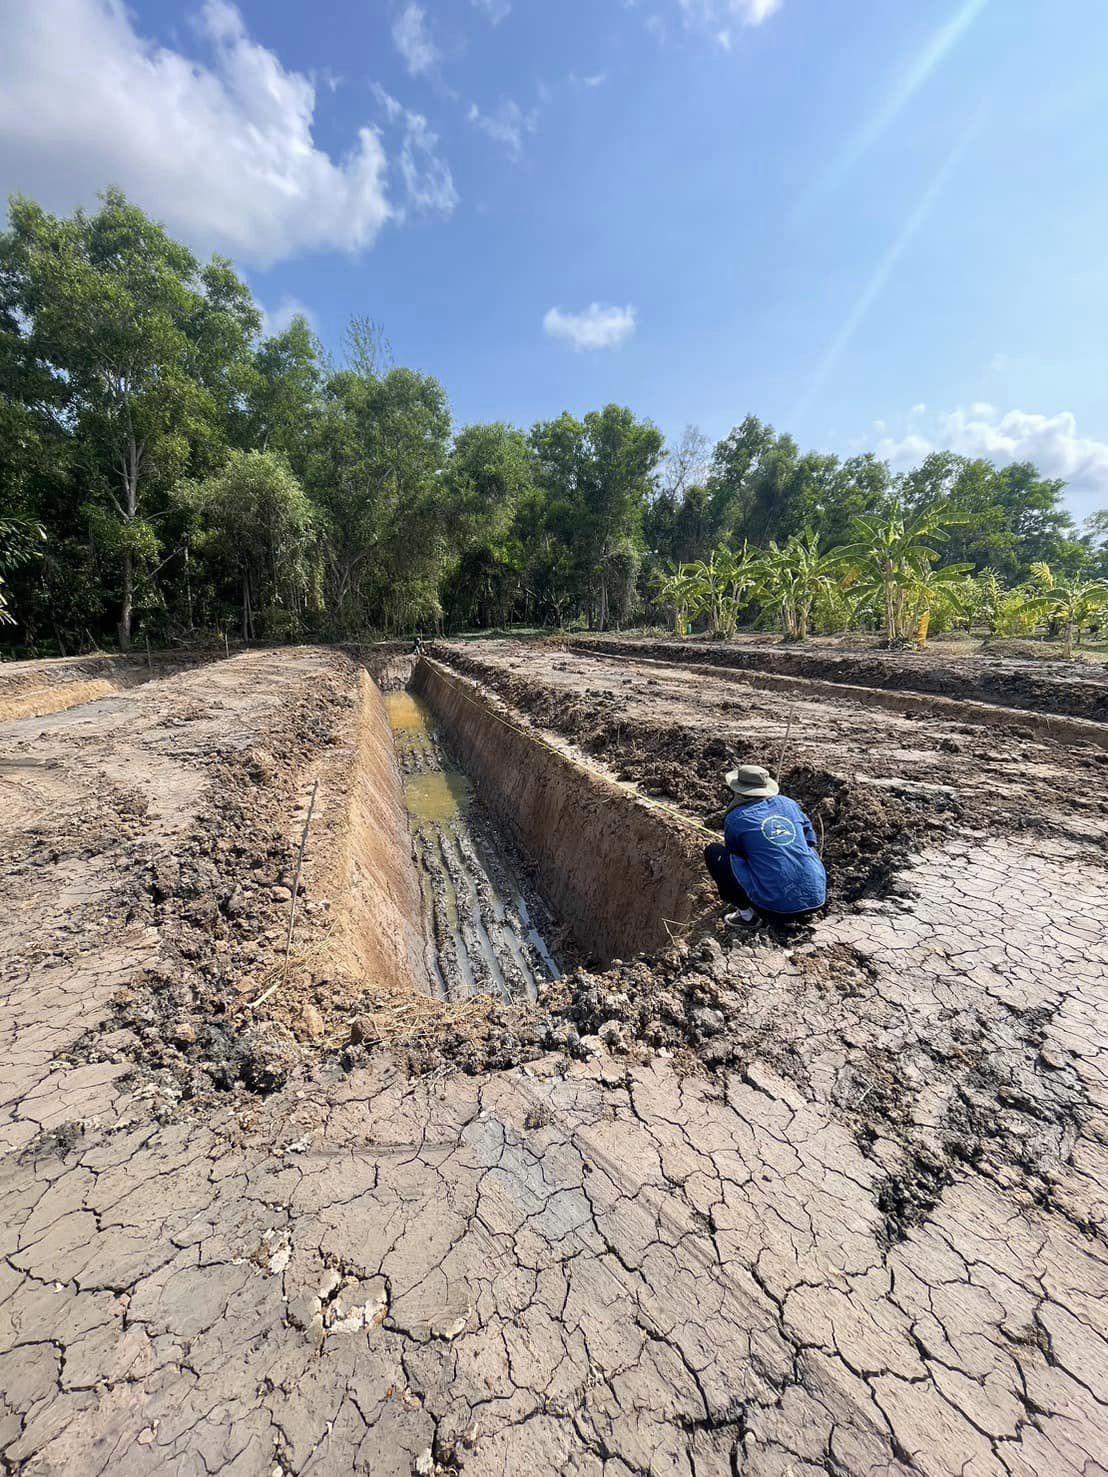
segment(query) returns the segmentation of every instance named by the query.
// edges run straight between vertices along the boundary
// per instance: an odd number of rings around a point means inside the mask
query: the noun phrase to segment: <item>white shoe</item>
[[[740,923],[747,924],[752,924],[756,919],[756,913],[751,909],[741,908],[727,913],[724,920],[728,926],[734,926]]]

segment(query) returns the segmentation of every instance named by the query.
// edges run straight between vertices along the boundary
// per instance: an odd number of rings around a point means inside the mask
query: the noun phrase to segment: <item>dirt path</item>
[[[708,938],[656,961],[567,976],[537,1008],[490,1011],[483,1060],[501,1051],[506,1069],[407,1076],[417,1048],[366,1050],[350,982],[328,962],[358,674],[344,657],[304,650],[249,655],[56,715],[0,727],[4,922],[0,937],[6,1072],[0,1172],[0,1453],[8,1470],[36,1473],[385,1473],[791,1474],[1095,1474],[1108,1441],[1108,1086],[1103,767],[1013,739],[976,758],[968,736],[870,714],[806,711],[794,768],[810,773],[846,832],[855,792],[894,807],[883,883],[802,940]],[[573,672],[558,653],[481,648],[487,677],[553,726],[595,725],[598,753],[700,815],[719,805],[703,742],[776,746],[781,714],[685,674]],[[289,863],[313,777],[324,799],[309,853],[294,990],[253,1008],[281,951]],[[950,804],[916,798],[939,753]],[[1045,775],[1063,773],[1073,804],[1041,804]]]

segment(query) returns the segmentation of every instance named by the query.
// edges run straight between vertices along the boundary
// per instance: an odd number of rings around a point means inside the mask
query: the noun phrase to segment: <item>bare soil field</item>
[[[856,649],[818,642],[790,645],[773,638],[739,637],[729,642],[659,640],[653,636],[580,637],[581,644],[616,653],[629,650],[643,657],[652,657],[908,692],[916,692],[1102,721],[1108,718],[1108,666],[1102,663],[1005,657],[983,654],[951,654],[934,645],[930,650],[888,651],[872,646]]]
[[[998,712],[996,721],[741,684],[705,665],[619,642],[592,649],[505,641],[436,645],[418,665],[394,646],[377,654],[298,648],[247,654],[62,704],[46,663],[23,688],[40,696],[0,725],[0,954],[5,1074],[0,1159],[0,1452],[7,1471],[33,1473],[545,1473],[773,1477],[858,1474],[1096,1474],[1108,1448],[1108,752]],[[699,847],[722,819],[729,757],[767,763],[818,821],[833,891],[828,913],[802,932],[728,931],[699,871]],[[956,697],[1098,720],[1104,709],[1060,673],[1053,693],[1003,665]],[[885,690],[926,691],[910,664],[885,663]]]

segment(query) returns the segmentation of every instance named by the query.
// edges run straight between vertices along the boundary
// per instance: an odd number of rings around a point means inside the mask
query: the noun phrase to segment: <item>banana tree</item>
[[[707,561],[699,560],[683,567],[689,574],[695,585],[697,602],[701,610],[708,611],[709,627],[712,634],[728,634],[725,628],[726,622],[723,609],[727,592],[726,550],[719,548],[712,552]]]
[[[944,609],[954,615],[964,614],[970,606],[975,593],[973,582],[965,578],[973,568],[972,564],[962,563],[927,569],[907,583],[907,620],[915,626],[916,639],[921,647],[926,645],[933,614]]]
[[[681,565],[657,571],[653,577],[656,601],[671,612],[674,632],[679,636],[687,636],[690,620],[700,609],[703,599],[702,584],[691,565]]]
[[[813,607],[819,594],[832,582],[836,559],[836,554],[820,554],[816,532],[809,530],[800,535],[794,535],[781,547],[773,540],[760,559],[760,590],[767,604],[778,611],[786,640],[805,640],[809,634]]]
[[[854,542],[835,550],[835,562],[844,570],[844,586],[856,590],[859,595],[876,599],[882,612],[886,644],[891,646],[907,641],[918,632],[918,618],[912,595],[941,556],[931,543],[945,541],[945,528],[957,520],[939,507],[914,516],[907,516],[902,508],[896,505],[886,514],[854,519]],[[970,566],[960,566],[960,575]]]
[[[722,548],[716,552],[719,556],[720,573],[725,582],[726,592],[721,608],[725,626],[724,635],[733,636],[737,628],[740,614],[750,602],[758,589],[760,562],[758,556],[744,539],[741,550],[735,551]]]
[[[1033,595],[1022,605],[1024,613],[1041,619],[1047,617],[1061,626],[1066,659],[1072,659],[1075,641],[1079,642],[1082,629],[1091,622],[1093,617],[1108,608],[1108,581],[1074,576],[1067,580],[1059,580],[1046,563],[1036,563],[1031,566],[1033,584],[1041,592]]]

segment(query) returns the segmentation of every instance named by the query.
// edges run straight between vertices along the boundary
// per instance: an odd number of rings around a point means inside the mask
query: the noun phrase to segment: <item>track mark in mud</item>
[[[419,870],[432,976],[448,1000],[490,992],[508,1002],[534,1000],[541,982],[557,978],[560,971],[546,940],[553,932],[549,911],[525,880],[523,864],[475,796],[467,777],[450,763],[432,716],[421,699],[404,690],[392,690],[384,696],[401,770],[416,863]]]

